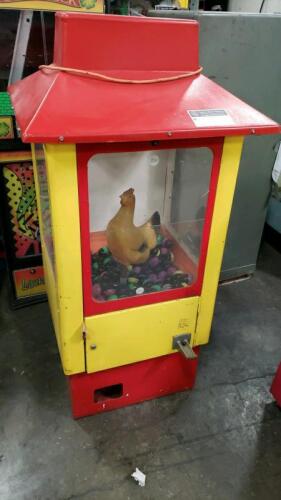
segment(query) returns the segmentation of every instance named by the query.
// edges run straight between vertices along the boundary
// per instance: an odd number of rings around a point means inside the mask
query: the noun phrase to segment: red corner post
[[[270,391],[272,394],[278,405],[279,406],[281,407],[281,363],[280,363],[274,378],[272,384]]]

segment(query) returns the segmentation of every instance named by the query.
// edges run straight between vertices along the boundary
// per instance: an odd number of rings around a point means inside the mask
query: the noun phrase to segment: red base
[[[279,406],[281,407],[281,363],[280,363],[274,378],[272,384],[271,388],[270,390],[274,398]]]
[[[108,411],[162,396],[192,388],[195,382],[198,360],[187,360],[179,353],[168,355],[124,366],[89,374],[85,373],[69,376],[69,382],[73,417],[76,418]],[[194,351],[198,354],[200,348],[194,348]]]

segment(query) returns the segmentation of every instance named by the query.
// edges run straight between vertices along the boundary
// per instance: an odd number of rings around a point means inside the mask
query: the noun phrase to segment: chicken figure
[[[157,236],[153,225],[160,225],[160,217],[158,212],[155,212],[151,218],[144,224],[138,227],[134,226],[135,195],[132,187],[120,195],[121,206],[117,213],[109,222],[106,231],[108,246],[113,256],[117,261],[126,266],[134,264],[141,264],[147,261],[150,255],[150,251],[156,246],[157,240]]]

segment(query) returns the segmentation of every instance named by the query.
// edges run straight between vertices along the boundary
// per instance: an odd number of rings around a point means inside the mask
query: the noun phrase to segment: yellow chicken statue
[[[155,212],[151,218],[144,224],[138,227],[134,225],[135,198],[134,189],[131,188],[121,194],[121,206],[117,213],[110,221],[107,226],[106,233],[108,246],[114,258],[119,262],[125,266],[144,263],[149,258],[151,250],[156,246],[157,240],[157,236],[153,226],[160,225],[160,217],[158,212]]]

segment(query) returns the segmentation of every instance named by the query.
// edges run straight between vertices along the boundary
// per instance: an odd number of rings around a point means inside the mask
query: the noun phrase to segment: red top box
[[[56,24],[54,61],[56,65],[101,71],[111,70],[148,71],[173,71],[180,72],[196,70],[199,64],[198,35],[198,23],[194,21],[163,20],[150,18],[84,14],[67,14],[61,13],[56,15]]]
[[[131,84],[100,80],[92,77],[56,70],[44,69],[13,85],[9,89],[24,142],[64,143],[92,143],[146,141],[214,137],[233,135],[266,134],[279,132],[280,128],[276,123],[243,102],[204,76],[198,75],[166,82]],[[194,21],[115,16],[60,13],[56,15],[56,28],[54,64],[61,67],[98,72],[110,77],[143,80],[182,75],[186,72],[198,70],[198,23]]]

